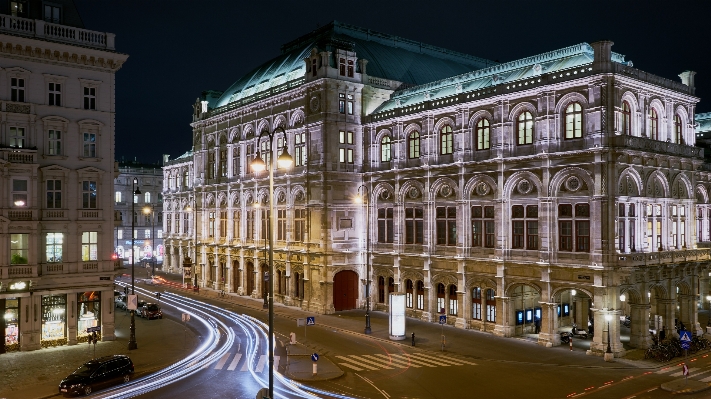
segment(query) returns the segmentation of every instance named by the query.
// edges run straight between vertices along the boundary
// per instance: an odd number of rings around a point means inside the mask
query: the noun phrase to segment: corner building
[[[101,340],[114,340],[113,283],[115,263],[112,258],[114,216],[112,199],[114,172],[114,148],[115,74],[128,57],[115,51],[114,34],[85,30],[73,1],[58,0],[48,3],[32,0],[0,3],[0,161],[2,194],[0,198],[0,314],[0,351],[32,350],[87,341],[87,327],[101,327]]]
[[[623,56],[611,51],[613,42],[585,43],[502,64],[335,22],[282,46],[282,55],[246,75],[225,92],[205,92],[195,105],[192,152],[165,164],[167,259],[175,269],[197,249],[196,283],[256,297],[264,296],[266,209],[269,175],[252,173],[248,165],[258,151],[276,158],[285,144],[296,163],[289,171],[275,169],[275,290],[275,300],[322,314],[365,306],[365,281],[371,280],[371,305],[387,311],[389,292],[405,292],[407,316],[435,322],[443,312],[455,327],[478,329],[506,337],[536,333],[541,345],[560,345],[558,329],[575,323],[584,329],[590,321],[596,333],[590,351],[601,355],[606,349],[609,328],[614,355],[625,353],[620,341],[620,316],[632,316],[630,344],[641,349],[650,345],[650,320],[672,332],[676,319],[701,334],[696,310],[708,291],[708,174],[703,171],[703,151],[695,145],[694,72],[684,71],[676,82],[635,69]],[[262,131],[275,132],[274,148],[261,136]],[[198,232],[190,230],[197,215]]]

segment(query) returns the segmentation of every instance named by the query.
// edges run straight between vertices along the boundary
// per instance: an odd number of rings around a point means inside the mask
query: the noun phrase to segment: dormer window
[[[354,77],[354,61],[352,60],[348,60],[347,63],[347,76],[350,77]]]
[[[346,74],[346,65],[345,58],[340,58],[339,67],[339,72],[341,76],[345,76]]]
[[[45,4],[44,9],[44,20],[47,22],[54,23],[58,24],[61,23],[60,16],[60,8],[56,6],[50,5]]]

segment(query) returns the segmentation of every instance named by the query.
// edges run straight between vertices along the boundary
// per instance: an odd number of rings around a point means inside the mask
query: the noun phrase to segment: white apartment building
[[[2,170],[0,204],[0,314],[0,351],[31,350],[86,341],[88,327],[101,327],[101,340],[114,340],[113,287],[115,263],[112,258],[114,221],[113,186],[116,172],[114,162],[115,75],[128,56],[115,51],[114,34],[85,30],[72,0],[60,0],[47,3],[40,1],[10,1],[0,5],[0,163]]]

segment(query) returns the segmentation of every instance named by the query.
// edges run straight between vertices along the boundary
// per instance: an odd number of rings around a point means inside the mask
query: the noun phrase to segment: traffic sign
[[[446,322],[447,316],[445,315],[440,315],[439,318],[439,324],[446,324]]]
[[[315,324],[315,317],[307,317],[306,324],[308,326],[314,326]]]
[[[314,362],[317,362],[319,359],[319,355],[317,353],[313,353],[311,356],[311,360]]]
[[[688,368],[686,364],[683,364],[683,367],[682,372],[684,376],[688,376],[689,372]]]
[[[183,322],[187,322],[190,321],[190,314],[184,313],[182,313],[182,320]]]
[[[100,326],[96,326],[94,327],[88,327],[87,329],[87,333],[95,332],[99,332],[101,331],[101,327]]]
[[[128,299],[127,308],[130,310],[137,310],[137,295],[133,294],[129,295],[128,294]]]
[[[682,349],[688,350],[690,348],[691,338],[691,332],[686,330],[682,330],[678,333],[680,333],[680,340]]]

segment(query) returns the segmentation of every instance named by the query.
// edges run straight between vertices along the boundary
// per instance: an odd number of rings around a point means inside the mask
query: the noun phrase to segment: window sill
[[[100,162],[104,159],[103,158],[93,157],[79,157],[77,158],[81,161],[87,161]]]
[[[64,160],[68,159],[68,157],[64,155],[53,155],[43,154],[42,157],[43,159],[56,160]]]

